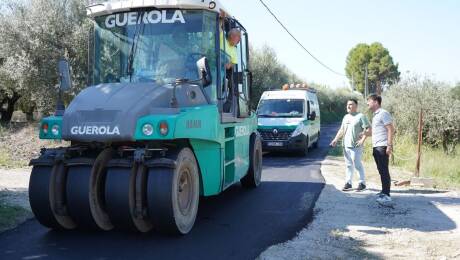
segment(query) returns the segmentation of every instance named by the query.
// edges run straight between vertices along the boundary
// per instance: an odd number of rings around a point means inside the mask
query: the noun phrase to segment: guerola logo
[[[178,22],[184,24],[185,20],[182,11],[176,10],[172,16],[170,17],[167,16],[167,11],[165,10],[159,11],[161,10],[155,10],[148,12],[140,13],[141,18],[140,20],[137,12],[133,12],[114,14],[106,16],[105,24],[106,28],[114,28],[115,26],[122,27],[128,25],[132,25],[139,24],[141,19],[143,23],[146,24],[156,24],[160,23],[165,24],[172,24]]]
[[[116,126],[112,128],[109,126],[75,126],[71,127],[71,134],[74,135],[120,135],[120,132],[118,126]]]

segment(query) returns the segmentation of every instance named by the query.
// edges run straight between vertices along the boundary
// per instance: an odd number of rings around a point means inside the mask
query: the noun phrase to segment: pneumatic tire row
[[[147,232],[153,229],[166,233],[187,234],[192,228],[196,218],[199,200],[199,172],[195,156],[189,148],[183,148],[172,158],[164,159],[143,163],[136,163],[132,160],[111,158],[113,153],[110,149],[103,150],[96,158],[77,158],[64,161],[46,157],[34,163],[29,184],[29,197],[32,210],[38,220],[42,225],[54,229],[95,229],[108,230],[117,229]]]

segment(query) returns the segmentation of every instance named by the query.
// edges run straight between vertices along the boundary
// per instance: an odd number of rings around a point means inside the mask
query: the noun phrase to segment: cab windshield
[[[260,103],[257,112],[258,117],[294,117],[292,118],[299,117],[303,117],[304,113],[304,105],[305,101],[301,99],[265,99],[260,101]]]
[[[112,14],[95,18],[95,27],[94,40],[90,53],[93,57],[91,69],[91,80],[93,85],[104,83],[120,83],[153,82],[167,83],[179,79],[195,80],[199,78],[196,62],[203,57],[207,57],[210,65],[212,76],[216,79],[216,52],[215,47],[216,37],[216,14],[207,11],[195,10],[174,10],[142,9],[144,10]]]

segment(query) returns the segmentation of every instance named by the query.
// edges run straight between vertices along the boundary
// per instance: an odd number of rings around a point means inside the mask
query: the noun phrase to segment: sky
[[[303,0],[263,0],[294,35],[313,55],[335,71],[345,74],[346,57],[355,44],[379,42],[388,49],[395,63],[399,63],[399,70],[402,76],[415,73],[452,84],[460,81],[460,0],[327,0],[323,1]],[[324,68],[307,54],[282,28],[266,10],[258,0],[221,0],[223,4],[230,14],[239,20],[248,31],[252,46],[258,48],[266,44],[275,50],[279,60],[300,77],[308,81],[335,87],[349,86],[349,81],[346,77],[337,75]]]

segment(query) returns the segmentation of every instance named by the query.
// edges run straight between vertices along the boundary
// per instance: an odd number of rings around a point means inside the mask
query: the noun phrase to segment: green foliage
[[[20,109],[30,114],[35,110],[46,112],[53,111],[56,93],[55,86],[58,82],[57,61],[62,57],[67,58],[71,64],[74,87],[70,96],[76,95],[85,85],[87,69],[87,40],[90,23],[86,16],[83,0],[6,0],[0,4],[0,33],[1,37],[0,42],[0,109],[7,106],[9,114],[15,109]],[[250,48],[251,64],[251,69],[253,73],[253,87],[251,97],[252,108],[256,107],[262,93],[267,90],[280,89],[285,83],[300,83],[305,82],[279,61],[274,50],[266,45],[259,49]],[[340,120],[345,112],[345,105],[349,92],[342,90],[330,90],[323,86],[318,93],[321,105],[323,122],[334,122]]]
[[[260,98],[263,92],[269,90],[281,89],[283,84],[296,82],[294,83],[302,82],[297,75],[293,73],[284,65],[279,62],[274,50],[266,45],[259,49],[250,48],[250,67],[253,74],[253,86],[251,96],[251,104],[253,108],[256,108]]]
[[[417,135],[419,112],[423,110],[423,138],[425,142],[433,147],[442,147],[446,154],[455,153],[455,148],[460,139],[460,99],[457,99],[451,94],[452,90],[447,84],[433,80],[429,78],[421,78],[417,76],[412,76],[405,79],[384,93],[383,104],[393,115],[395,119],[396,130],[398,135],[409,135],[415,142]]]
[[[383,88],[395,83],[399,81],[400,72],[398,70],[398,63],[394,64],[393,59],[386,48],[385,49],[381,43],[376,42],[369,45],[361,43],[355,46],[349,53],[346,60],[346,74],[350,81],[353,79],[355,85],[358,91],[364,94],[365,80],[365,70],[366,64],[368,69],[368,81],[370,92],[380,93]]]
[[[89,22],[86,18],[86,12],[83,0],[7,0],[0,3],[0,9],[5,10],[0,13],[0,56],[3,61],[0,65],[0,102],[9,107],[14,106],[17,100],[21,99],[19,106],[29,112],[34,109],[48,111],[52,109],[56,93],[55,86],[58,82],[57,62],[62,57],[67,58],[72,66],[72,77],[75,87],[73,91],[77,92],[85,85],[87,66],[87,33],[89,26]],[[11,98],[15,96],[15,101]]]
[[[259,49],[250,48],[251,68],[253,75],[253,87],[251,97],[252,107],[256,108],[259,101],[260,97],[264,91],[271,90],[281,89],[282,85],[289,83],[300,83],[305,82],[300,78],[289,70],[285,65],[281,64],[277,58],[275,51],[266,45]],[[346,103],[348,98],[355,98],[360,95],[352,93],[347,89],[331,89],[325,86],[314,84],[310,85],[318,90],[318,98],[320,103],[321,117],[322,123],[330,123],[340,121],[346,112]]]
[[[332,89],[325,86],[317,85],[313,85],[314,88],[317,89],[317,93],[320,105],[321,119],[321,123],[329,123],[340,122],[346,113],[346,104],[349,98],[353,98],[359,100],[363,98],[359,93],[351,92],[346,88]],[[358,106],[365,106],[365,104],[360,102]]]
[[[452,88],[450,92],[450,94],[454,99],[459,100],[460,100],[460,82],[458,82],[455,87]]]

